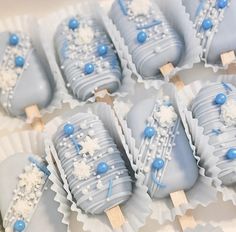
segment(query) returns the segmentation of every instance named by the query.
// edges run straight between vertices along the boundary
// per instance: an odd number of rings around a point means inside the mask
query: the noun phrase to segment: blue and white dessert
[[[26,107],[34,105],[37,105],[39,109],[46,107],[50,103],[52,96],[52,91],[47,72],[46,71],[38,56],[37,52],[33,46],[29,36],[20,32],[11,33],[9,32],[2,32],[0,35],[0,104],[9,115],[18,117],[24,115]]]
[[[29,231],[40,232],[44,231],[57,232],[67,232],[67,226],[62,223],[62,215],[57,211],[58,205],[54,200],[55,194],[50,188],[51,183],[48,177],[50,174],[45,165],[39,157],[29,154],[18,153],[9,157],[0,164],[0,183],[1,187],[0,204],[0,209],[3,220],[3,226],[6,232],[24,232]]]
[[[111,41],[103,27],[95,19],[89,18],[82,18],[77,16],[66,20],[61,24],[60,24],[55,35],[55,45],[58,56],[58,62],[60,66],[68,87],[70,87],[75,97],[80,100],[84,101],[91,97],[97,91],[106,89],[110,93],[115,92],[120,86],[122,77],[120,65],[117,54]]]
[[[236,33],[234,33],[235,24],[236,18],[236,2],[231,0],[194,0],[196,1],[183,0],[183,4],[185,5],[187,11],[190,15],[191,20],[193,21],[195,26],[197,35],[200,39],[203,50],[202,57],[205,60],[209,63],[212,64],[220,65],[221,63],[220,55],[226,52],[232,51],[236,51],[236,46],[235,42],[236,38]]]
[[[222,181],[224,185],[231,185],[236,183],[236,177],[235,173],[236,163],[236,99],[236,87],[229,83],[219,82],[215,82],[217,83],[212,83],[206,86],[201,89],[192,103],[192,108],[193,116],[198,119],[199,125],[204,128],[204,134],[209,136],[209,144],[215,147],[214,155],[220,158],[217,165],[221,170],[219,177]]]
[[[174,108],[168,96],[166,96],[161,99],[146,99],[133,106],[127,116],[127,123],[132,132],[132,136],[135,140],[136,149],[139,149],[138,157],[136,157],[136,161],[139,171],[145,176],[144,183],[148,188],[148,192],[152,198],[162,198],[167,196],[171,193],[181,190],[190,190],[195,183],[198,177],[198,167],[183,126],[180,118]]]
[[[181,57],[182,50],[184,49],[184,44],[180,37],[170,25],[163,14],[155,3],[151,0],[115,0],[109,13],[110,17],[124,39],[126,45],[128,46],[129,52],[132,56],[133,61],[136,66],[137,70],[142,76],[145,79],[155,78],[159,73],[159,68],[168,63],[172,63],[175,67],[177,65]]]
[[[54,137],[54,143],[63,169],[76,205],[87,213],[94,214],[100,214],[127,201],[132,193],[131,178],[119,151],[112,138],[98,117],[92,114],[86,113],[80,113],[68,119],[69,121],[60,125]]]

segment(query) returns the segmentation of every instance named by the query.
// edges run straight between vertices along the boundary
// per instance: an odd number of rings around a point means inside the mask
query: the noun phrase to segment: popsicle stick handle
[[[107,103],[107,104],[112,106],[113,104],[113,98],[111,97],[106,89],[102,90],[99,90],[95,92],[96,103],[97,102],[103,102]]]
[[[234,51],[231,51],[221,54],[221,58],[222,64],[223,66],[228,65],[227,73],[230,74],[236,74],[236,65],[235,60],[236,62],[236,56]]]
[[[175,83],[176,88],[180,90],[181,89],[186,85],[184,83],[178,75],[175,75],[175,76],[171,78],[170,83],[171,81],[174,85]],[[160,68],[160,70],[163,76],[167,76],[168,75],[173,71],[174,67],[172,63],[169,63],[165,65]]]
[[[177,217],[180,225],[183,231],[188,228],[195,228],[197,224],[194,218],[189,211],[185,215]],[[172,202],[175,207],[179,207],[182,204],[187,204],[188,202],[188,201],[184,192],[185,191],[181,191],[183,190],[171,193],[170,194],[170,195]]]
[[[110,222],[113,229],[115,230],[120,228],[124,225],[125,221],[124,215],[123,214],[119,206],[115,206],[115,207],[110,209],[105,212]]]
[[[223,66],[231,64],[234,60],[235,62],[236,57],[234,51],[228,51],[230,52],[222,53],[221,55],[221,59]]]
[[[27,121],[30,122],[31,125],[34,130],[41,131],[44,129],[44,123],[43,123],[41,115],[39,110],[37,106],[38,105],[33,105],[25,108],[25,112],[27,117]]]

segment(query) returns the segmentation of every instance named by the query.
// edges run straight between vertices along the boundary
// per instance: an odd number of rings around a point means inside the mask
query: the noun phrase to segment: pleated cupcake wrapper
[[[105,13],[102,14],[102,18],[117,50],[117,51],[121,53],[123,57],[127,60],[129,68],[132,70],[132,76],[136,79],[138,83],[144,84],[145,88],[148,89],[151,87],[158,88],[167,81],[179,71],[192,68],[194,64],[200,61],[201,48],[199,39],[195,38],[195,32],[193,28],[193,25],[185,11],[184,7],[182,5],[181,0],[168,0],[164,1],[158,0],[153,0],[157,3],[171,25],[183,39],[185,44],[185,51],[182,56],[178,64],[170,74],[164,77],[160,75],[154,78],[156,80],[144,80],[138,72],[136,67],[132,60],[132,56],[129,52],[128,48],[125,42],[117,28],[110,18],[105,14],[110,11],[106,9],[108,8],[106,4],[101,4]]]
[[[44,51],[42,47],[41,41],[39,40],[39,36],[37,20],[31,16],[26,15],[22,16],[18,16],[9,18],[0,22],[0,32],[9,31],[11,32],[20,31],[29,35],[33,43],[33,46],[37,49],[37,53],[43,63],[46,70],[53,89],[53,96],[51,101],[49,105],[40,111],[41,115],[44,116],[53,112],[57,109],[61,109],[63,101],[66,97],[60,87],[61,85],[61,80],[57,76],[53,69],[50,67]],[[24,127],[26,123],[24,118],[15,118],[7,115],[3,109],[4,108],[0,108],[0,121],[5,123],[0,124],[0,130],[6,129],[11,131]]]
[[[120,101],[118,98],[114,103],[114,109],[122,127],[125,136],[126,142],[129,146],[129,150],[132,155],[133,160],[132,163],[137,159],[138,154],[138,150],[135,145],[135,140],[132,136],[131,130],[128,126],[125,117],[131,106],[138,102],[142,99],[146,99],[149,97],[155,97],[157,98],[165,95],[169,96],[172,101],[176,107],[185,129],[186,134],[190,142],[189,143],[193,151],[194,156],[198,165],[199,170],[199,174],[198,179],[194,186],[189,190],[185,192],[186,196],[188,200],[188,204],[182,204],[178,207],[174,207],[171,201],[170,197],[158,200],[153,198],[151,206],[152,210],[151,218],[158,221],[161,225],[167,221],[174,221],[177,215],[184,215],[188,209],[193,209],[200,205],[205,207],[211,203],[217,201],[217,191],[214,186],[214,179],[218,176],[219,170],[217,169],[210,169],[211,173],[209,175],[201,164],[202,161],[200,156],[196,152],[196,148],[191,141],[191,137],[185,115],[184,114],[186,110],[185,108],[179,101],[177,94],[173,85],[168,83],[163,85],[158,92],[154,89],[144,90],[138,89],[139,95],[132,98],[126,99],[126,102]],[[206,159],[212,167],[215,162],[215,160]],[[143,174],[139,174],[138,178],[141,183],[144,176]],[[138,165],[133,168],[138,168]],[[125,103],[127,105],[124,107]]]
[[[204,131],[203,127],[198,125],[198,120],[194,119],[191,111],[187,110],[185,114],[191,134],[200,157],[201,157],[201,161],[202,165],[206,168],[207,173],[213,173],[213,169],[218,169],[220,172],[220,169],[216,167],[216,162],[217,164],[218,158],[214,154],[214,146],[209,145],[208,140],[209,142],[209,136],[203,135],[203,131]],[[183,90],[178,93],[179,97],[184,105],[188,107],[188,110],[192,101],[196,96],[200,90],[202,88],[206,86],[214,81],[196,81],[186,86]],[[235,206],[236,204],[236,186],[223,186],[221,181],[217,178],[215,178],[215,183],[217,190],[221,192],[224,200],[225,201],[231,200]],[[227,83],[231,83],[236,86],[236,75],[222,75],[215,78],[215,82],[220,82],[222,81]]]
[[[66,7],[43,18],[38,21],[39,25],[40,36],[41,42],[49,62],[50,67],[52,71],[58,80],[59,84],[58,87],[64,96],[63,102],[70,104],[71,108],[75,108],[77,106],[83,105],[89,102],[95,102],[95,96],[91,97],[86,101],[80,101],[74,97],[72,91],[67,88],[66,85],[67,82],[63,75],[61,71],[60,66],[57,61],[57,56],[54,43],[54,36],[56,32],[57,28],[65,19],[78,15],[86,17],[92,17],[97,19],[97,23],[101,23],[102,25],[102,20],[97,12],[99,7],[93,0],[88,1]],[[131,76],[132,72],[128,67],[128,62],[123,57],[119,57],[121,62],[122,72],[123,79],[120,87],[117,91],[108,95],[115,97],[124,97],[133,90],[135,82],[132,80]]]
[[[211,68],[214,72],[218,72],[220,70],[227,70],[229,66],[228,64],[224,66],[223,65],[215,64],[211,64],[207,62],[207,59],[202,57],[203,49],[200,45],[200,48],[201,52],[199,54],[201,58],[201,59],[204,63],[204,66],[207,68]],[[183,8],[184,8],[186,13],[188,16],[188,17],[190,21],[190,16],[186,9],[186,8],[183,4]],[[195,39],[199,39],[196,36],[197,32],[196,31],[196,29],[193,29],[195,32],[194,31],[195,37],[194,35]],[[234,63],[236,62],[236,61],[236,59],[231,62]],[[224,51],[227,52],[229,51]]]
[[[13,134],[1,138],[0,141],[1,146],[0,147],[0,163],[2,162],[11,156],[17,153],[22,153],[39,155],[41,157],[45,157],[45,151],[44,138],[43,134],[35,131],[23,131],[21,132],[13,133]],[[58,207],[58,212],[64,212],[66,207],[68,208],[68,202],[62,201],[59,208]],[[56,170],[54,166],[50,167],[50,171],[55,174],[55,170]],[[69,225],[69,221],[67,221],[63,220],[62,223]],[[60,192],[64,191],[62,187],[61,189],[58,189],[59,193]],[[56,193],[55,200],[57,199],[57,195]],[[0,232],[1,230],[1,225],[0,227]]]
[[[71,210],[77,214],[76,219],[83,224],[83,230],[87,231],[106,232],[111,232],[113,231],[105,214],[99,215],[93,215],[87,214],[77,206],[73,199],[73,197],[69,190],[69,186],[65,176],[65,174],[57,155],[55,148],[52,141],[52,137],[55,133],[59,125],[60,125],[73,115],[80,112],[91,112],[97,115],[101,119],[118,146],[122,146],[129,158],[130,156],[128,150],[127,145],[123,146],[125,139],[122,134],[121,129],[113,111],[112,111],[111,107],[103,103],[93,103],[95,104],[86,105],[77,107],[63,115],[54,119],[47,124],[46,125],[46,143],[47,149],[46,149],[48,160],[53,159],[55,160],[60,174],[63,180],[63,186],[66,192],[60,192],[61,184],[54,175],[53,172],[50,177],[53,182],[52,188],[57,194],[57,198],[54,198],[60,205],[62,201],[69,200],[71,204]],[[138,231],[145,223],[146,219],[151,212],[150,207],[151,201],[147,193],[147,188],[139,183],[136,183],[133,194],[127,202],[123,205],[121,205],[121,209],[124,215],[126,222],[122,229],[116,231],[121,232],[131,232]],[[65,218],[69,218],[70,213],[65,209],[64,216]],[[50,161],[49,170],[51,165],[54,166]]]

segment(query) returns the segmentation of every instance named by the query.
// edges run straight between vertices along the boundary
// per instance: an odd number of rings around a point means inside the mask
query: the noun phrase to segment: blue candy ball
[[[108,49],[107,45],[102,44],[100,45],[99,45],[97,49],[99,56],[103,56],[107,54],[108,50]]]
[[[97,173],[98,175],[103,174],[107,172],[109,168],[107,164],[108,163],[102,162],[100,162],[97,166]]]
[[[163,159],[159,158],[157,158],[153,161],[152,166],[152,168],[155,170],[159,170],[163,168],[164,164],[165,163]]]
[[[90,63],[86,64],[85,64],[84,68],[84,72],[86,75],[90,74],[94,72],[94,65]]]
[[[25,228],[25,222],[22,220],[17,220],[14,225],[14,231],[18,232],[22,232]]]
[[[202,23],[202,27],[204,30],[208,30],[212,28],[213,26],[212,20],[208,18],[209,19],[205,19]]]
[[[215,104],[219,105],[223,105],[226,101],[227,100],[227,96],[225,94],[221,93],[220,93],[216,95],[215,100]]]
[[[9,40],[9,44],[12,46],[16,46],[19,42],[19,37],[15,34],[11,34]]]
[[[154,127],[146,127],[144,131],[144,136],[148,138],[151,138],[155,135],[156,131]]]
[[[65,124],[64,127],[64,131],[65,135],[69,136],[73,134],[74,132],[74,126],[73,125],[68,123],[69,124]]]
[[[142,31],[138,33],[137,36],[137,41],[142,44],[143,43],[145,42],[147,38],[147,34],[144,32]]]
[[[228,4],[228,0],[218,0],[217,4],[218,8],[222,9],[226,7]]]
[[[21,56],[17,56],[15,59],[15,66],[18,67],[23,67],[25,62],[25,59]]]
[[[236,159],[236,148],[232,148],[228,150],[226,154],[227,159],[234,160],[232,159]]]
[[[72,20],[71,18],[68,24],[69,28],[73,30],[77,29],[79,26],[79,22],[76,18],[72,18]]]

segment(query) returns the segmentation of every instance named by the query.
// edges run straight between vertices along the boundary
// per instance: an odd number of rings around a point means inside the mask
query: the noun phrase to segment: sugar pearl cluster
[[[115,186],[127,181],[130,181],[124,162],[121,158],[116,146],[102,124],[96,116],[86,114],[77,119],[68,121],[58,132],[55,139],[59,157],[72,193],[76,201],[77,205],[87,212],[94,213],[101,213],[101,211],[105,209],[110,200],[113,200],[125,193],[117,193],[113,191]]]
[[[32,46],[29,37],[22,33],[18,32],[16,33],[11,33],[9,34],[8,43],[6,47],[4,52],[3,57],[0,68],[0,87],[2,95],[6,95],[5,99],[7,100],[3,103],[4,108],[11,107],[11,103],[10,102],[13,97],[13,92],[16,84],[23,72],[27,67],[28,65],[26,61],[27,56]]]
[[[165,24],[165,23],[161,14],[157,14],[153,8],[151,2],[148,0],[149,1],[143,0],[119,0],[119,3],[122,10],[125,16],[126,15],[127,16],[129,20],[135,22],[137,31],[137,37],[136,35],[137,43],[142,44],[143,44],[151,39],[160,40],[165,38],[169,35],[170,35],[169,31]]]
[[[37,205],[39,201],[46,183],[49,173],[45,166],[35,159],[31,157],[29,158],[30,164],[26,166],[23,173],[19,175],[19,181],[17,186],[13,194],[13,198],[8,210],[4,218],[3,222],[6,232],[23,232],[26,228]]]
[[[200,38],[202,47],[203,47],[203,55],[202,53],[203,58],[206,58],[209,50],[210,45],[214,36],[218,31],[219,24],[220,24],[224,17],[224,13],[230,5],[230,0],[207,0],[205,1],[201,0],[198,7],[196,11],[196,16],[194,25],[197,31],[197,36]]]
[[[171,159],[171,155],[172,147],[175,146],[175,137],[179,134],[178,129],[180,121],[172,105],[168,96],[164,96],[163,100],[157,100],[155,104],[151,115],[147,120],[147,125],[143,133],[143,138],[140,146],[139,155],[139,161],[140,171],[144,173],[145,177],[144,183],[149,187],[149,192],[152,197],[158,189],[165,187],[165,183],[162,183],[163,176],[168,163]]]

